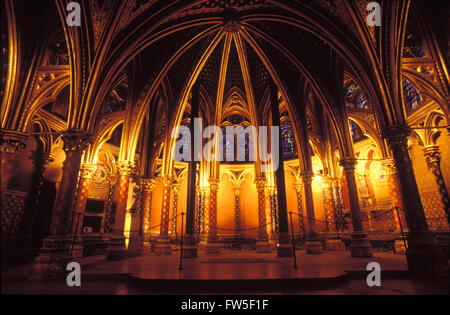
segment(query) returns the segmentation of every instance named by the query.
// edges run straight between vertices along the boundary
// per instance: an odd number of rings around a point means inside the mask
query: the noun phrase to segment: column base
[[[279,238],[279,242],[277,246],[277,256],[280,257],[293,257],[292,244],[289,243],[289,235],[280,233]]]
[[[219,254],[221,251],[221,245],[217,236],[218,235],[208,235],[206,241],[204,248],[206,254]]]
[[[363,232],[355,232],[351,234],[351,240],[350,244],[351,256],[354,257],[368,258],[373,257],[373,250],[371,245],[367,237],[367,234]]]
[[[330,239],[325,241],[325,250],[328,251],[345,251],[345,244],[339,239]]]
[[[306,253],[309,254],[323,254],[323,246],[321,242],[317,240],[307,240],[305,244]]]
[[[408,267],[410,270],[417,274],[427,276],[437,276],[448,275],[448,259],[442,251],[437,242],[429,231],[422,231],[420,232],[410,232],[407,237],[408,243],[408,248],[406,251],[406,256]]]
[[[67,265],[70,261],[69,251],[67,239],[63,237],[49,237],[43,240],[43,246],[32,264],[32,268],[30,280],[32,281],[41,282],[53,281],[63,279],[67,273],[66,269]]]
[[[125,244],[125,238],[122,236],[111,236],[110,239],[108,247],[106,253],[106,260],[121,260],[126,259],[127,255],[127,250]]]
[[[184,235],[183,242],[183,258],[192,259],[197,258],[198,256],[198,250],[196,241],[193,235]]]
[[[258,239],[256,243],[256,252],[259,253],[269,253],[271,252],[271,248],[268,239]]]
[[[172,249],[170,243],[170,238],[167,236],[160,236],[157,240],[156,245],[155,243],[154,253],[157,255],[171,255],[172,253]]]
[[[136,238],[130,238],[129,241],[128,245],[127,256],[131,257],[135,257],[143,255],[142,254],[142,238],[138,237]]]

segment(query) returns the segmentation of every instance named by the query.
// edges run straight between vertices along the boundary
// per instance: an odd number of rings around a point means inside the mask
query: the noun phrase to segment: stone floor
[[[44,284],[31,283],[27,280],[31,266],[26,266],[2,271],[2,293],[9,294],[206,294],[210,293],[221,294],[344,294],[348,295],[367,294],[448,294],[448,279],[416,279],[407,270],[405,256],[388,253],[375,252],[373,258],[351,258],[348,252],[326,252],[321,255],[308,255],[303,251],[296,251],[298,269],[293,269],[293,258],[277,258],[275,253],[257,253],[249,251],[239,251],[223,250],[221,254],[208,255],[200,253],[198,259],[183,260],[183,270],[179,270],[179,252],[169,256],[157,256],[151,253],[121,261],[105,261],[103,256],[89,257],[75,260],[81,264],[82,283],[81,287],[68,287],[64,281]],[[378,262],[381,267],[381,287],[367,287],[366,278],[369,272],[365,268],[369,262]]]

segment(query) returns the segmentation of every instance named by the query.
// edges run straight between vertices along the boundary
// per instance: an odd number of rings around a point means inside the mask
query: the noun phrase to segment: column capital
[[[176,182],[172,182],[171,187],[172,191],[174,194],[178,194],[180,188],[180,184]]]
[[[384,129],[382,133],[382,137],[386,140],[389,146],[407,145],[408,138],[411,133],[411,129],[406,126],[400,125],[396,125],[398,126],[391,126]]]
[[[384,168],[388,173],[389,174],[395,174],[397,173],[397,169],[396,164],[394,159],[384,159],[382,162],[382,164]]]
[[[91,178],[91,177],[95,172],[97,168],[96,164],[84,163],[80,166],[80,177],[83,178],[87,178],[85,179]]]
[[[297,181],[297,183],[296,181],[293,185],[293,187],[297,192],[301,192],[303,189],[303,187],[304,183],[302,182]]]
[[[28,135],[24,133],[14,131],[10,130],[0,129],[0,152],[4,152],[12,154],[16,154],[19,150],[25,148]]]
[[[92,142],[92,135],[82,130],[68,129],[63,134],[62,139],[64,144],[63,148],[65,152],[74,151],[81,152],[85,150],[88,145]]]
[[[118,177],[119,176],[115,175],[112,174],[108,176],[107,179],[110,185],[113,186],[118,182]]]
[[[357,160],[354,158],[344,158],[339,161],[339,165],[341,165],[344,169],[345,172],[351,171],[354,172],[356,164],[357,164]]]
[[[260,190],[260,189],[264,189],[266,185],[266,181],[265,177],[257,177],[255,181],[257,189]]]
[[[210,183],[209,188],[211,192],[217,192],[219,188],[219,179],[214,178],[210,178],[209,180],[208,178],[209,185]]]
[[[117,161],[116,164],[118,168],[119,174],[119,175],[124,176],[129,176],[134,172],[135,166],[135,162],[133,161]]]
[[[315,174],[311,171],[302,171],[300,174],[300,176],[303,182],[303,184],[310,184],[314,175]]]
[[[439,148],[439,146],[435,145],[433,146],[428,146],[424,148],[424,155],[427,157],[429,157],[431,163],[439,163],[441,159],[441,154]]]
[[[142,178],[140,179],[140,183],[141,185],[143,190],[148,191],[152,191],[155,186],[157,181],[154,179],[146,178]]]

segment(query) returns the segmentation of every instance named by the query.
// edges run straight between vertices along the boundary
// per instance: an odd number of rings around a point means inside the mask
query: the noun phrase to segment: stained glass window
[[[350,130],[353,142],[356,142],[363,139],[365,137],[361,129],[353,120],[349,120],[349,122]]]
[[[366,98],[363,92],[361,91],[358,96],[355,103],[356,107],[360,109],[368,109],[368,103]]]
[[[226,126],[222,127],[223,145],[223,160],[226,161],[226,156],[228,151],[229,152],[233,151],[233,149],[231,146],[231,141],[233,140],[230,138],[234,136],[234,134],[227,134],[226,131]],[[234,157],[231,158],[234,159]]]
[[[282,147],[283,156],[286,157],[290,157],[294,155],[295,153],[295,142],[293,130],[291,123],[287,120],[284,120],[281,124],[280,128],[282,144],[281,143]]]
[[[349,82],[345,88],[345,92],[347,97],[351,96],[356,89],[356,85],[351,81]]]
[[[407,112],[411,112],[417,109],[420,105],[420,97],[416,89],[407,79],[403,79],[403,88],[404,98],[406,109]]]

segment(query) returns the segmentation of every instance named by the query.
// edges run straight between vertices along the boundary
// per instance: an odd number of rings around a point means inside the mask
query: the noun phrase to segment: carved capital
[[[12,154],[16,154],[19,150],[24,148],[26,145],[27,135],[23,133],[12,131],[1,129],[0,130],[0,152],[4,152]]]
[[[80,177],[83,178],[91,178],[91,177],[95,172],[97,168],[95,164],[93,164],[85,163],[81,165],[80,172]]]
[[[404,126],[393,126],[387,128],[383,131],[382,136],[387,142],[390,147],[394,147],[403,146],[406,148],[409,135],[411,134],[411,130],[408,127]]]
[[[311,184],[312,179],[314,175],[314,173],[310,171],[303,171],[300,173],[300,177],[301,177],[304,184]]]
[[[256,184],[257,190],[261,190],[265,189],[266,183],[266,179],[263,177],[259,177],[257,178],[256,179]]]
[[[217,192],[219,188],[219,180],[214,178],[210,178],[208,181],[210,185],[209,186],[209,190],[212,192]]]
[[[353,172],[355,171],[355,167],[357,163],[357,160],[353,158],[346,158],[340,160],[339,165],[341,165],[346,173],[349,172]]]
[[[173,181],[172,177],[168,176],[162,176],[161,179],[162,184],[166,187],[166,186],[170,186],[173,182]]]
[[[135,169],[135,165],[134,161],[118,161],[116,163],[119,173],[120,176],[129,176],[133,173]]]
[[[440,163],[441,159],[441,154],[439,150],[439,146],[428,146],[424,148],[424,155],[429,158],[430,162],[433,163]]]
[[[118,176],[116,175],[111,174],[107,179],[110,185],[113,186],[118,182]]]
[[[176,182],[173,182],[171,185],[171,187],[173,194],[178,194],[179,192],[180,186],[181,185]]]
[[[142,189],[146,191],[152,191],[156,184],[156,180],[154,179],[145,178],[141,178],[140,182],[141,184]]]
[[[91,135],[84,131],[80,130],[77,130],[69,129],[63,133],[62,139],[64,143],[63,149],[67,152],[70,151],[74,151],[81,152],[85,150],[88,145],[92,142],[92,138]]]
[[[391,159],[386,159],[382,161],[382,164],[387,173],[392,175],[397,173],[397,168],[395,162],[395,160]]]

